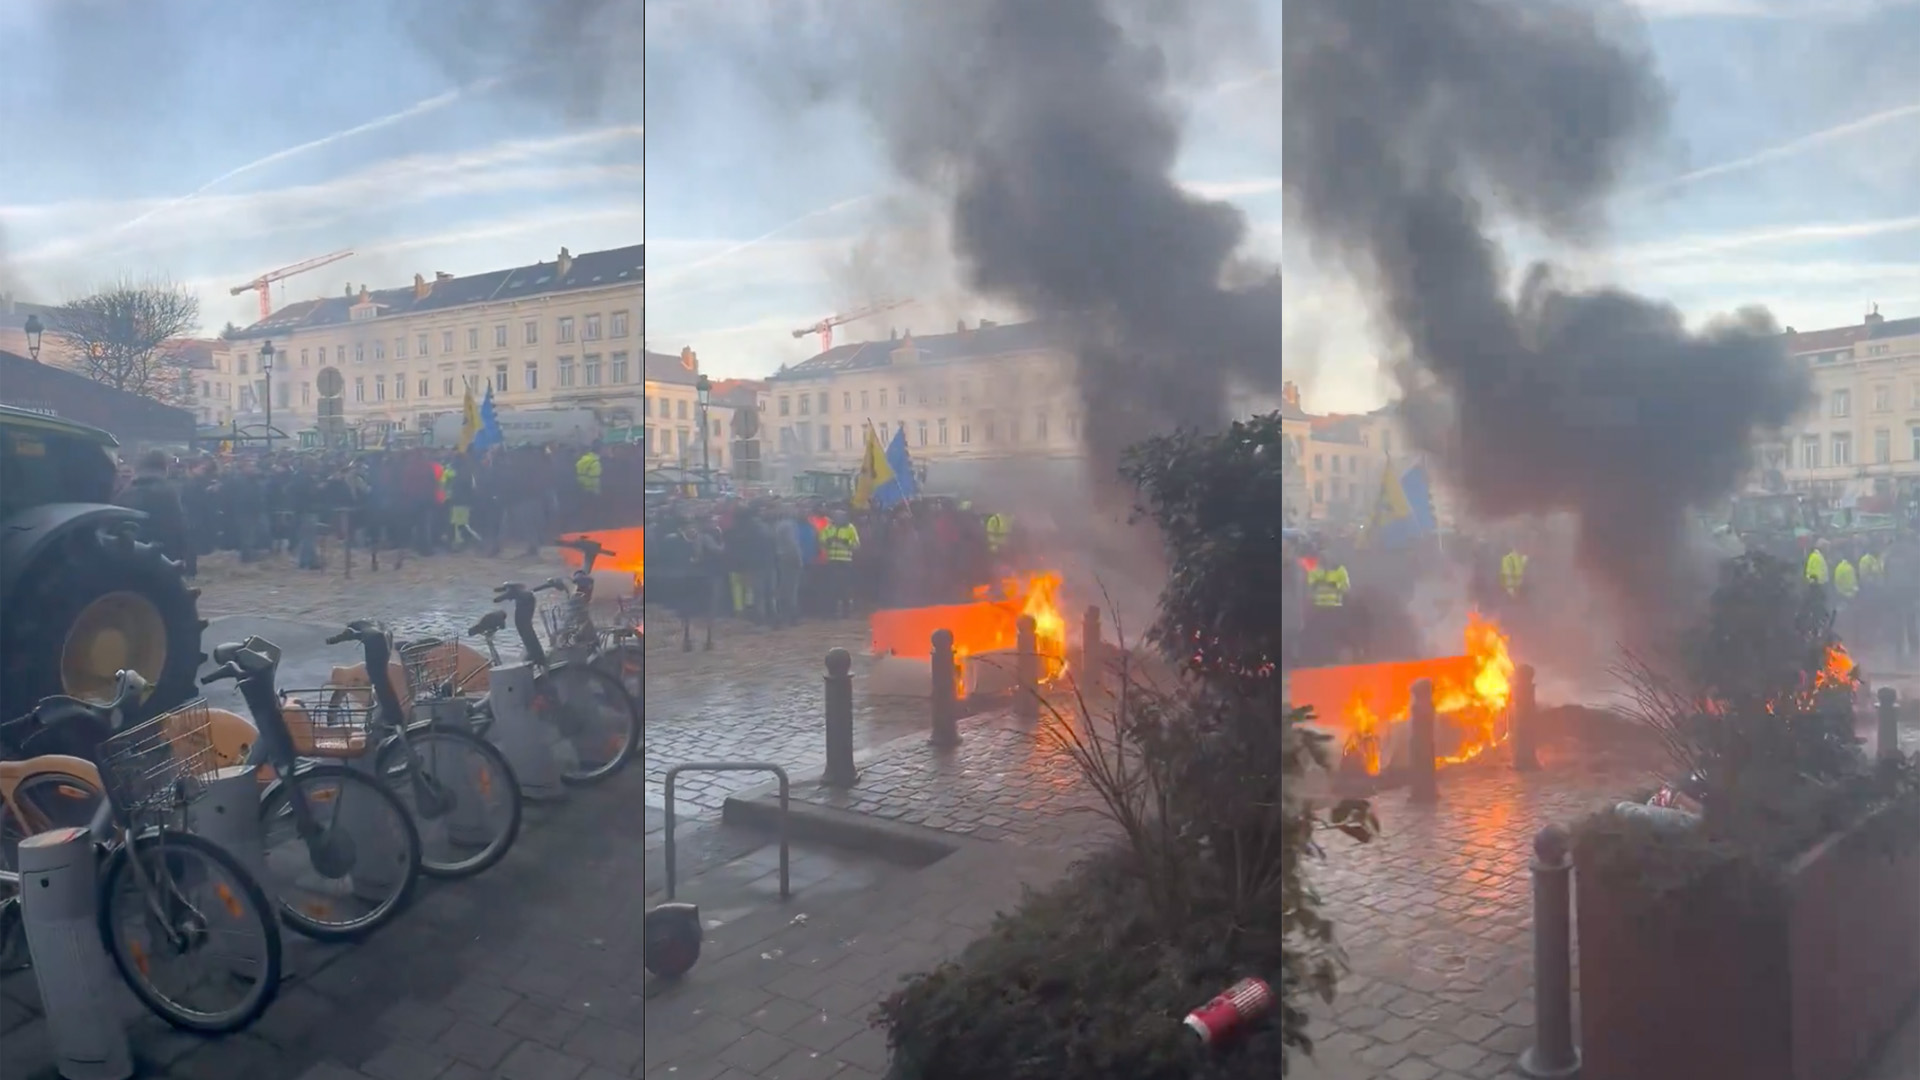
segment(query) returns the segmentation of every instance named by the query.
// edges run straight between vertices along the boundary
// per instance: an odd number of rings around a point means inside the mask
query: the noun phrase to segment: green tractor
[[[135,711],[138,718],[171,708],[195,696],[204,622],[197,613],[198,590],[186,586],[181,565],[139,537],[143,513],[112,504],[117,478],[114,436],[100,429],[22,409],[0,405],[0,717],[22,716],[41,698],[58,693],[98,703],[112,699],[116,671],[129,668],[142,674],[154,689]]]

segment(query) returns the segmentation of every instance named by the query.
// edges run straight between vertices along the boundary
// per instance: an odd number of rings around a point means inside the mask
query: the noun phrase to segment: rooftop
[[[672,385],[693,386],[698,381],[697,359],[689,351],[684,357],[649,351],[643,353],[643,372],[645,381]]]
[[[374,290],[350,287],[343,295],[289,304],[262,321],[239,331],[238,338],[255,338],[351,323],[353,310],[362,303],[374,304],[380,318],[435,311],[624,284],[644,284],[644,244],[631,246],[573,255],[563,247],[555,261],[463,276],[437,274],[431,279],[419,274],[411,286]]]
[[[1888,321],[1876,309],[1859,323],[1848,326],[1802,332],[1788,326],[1785,336],[1790,352],[1797,355],[1842,349],[1867,341],[1920,335],[1920,316]]]
[[[1004,325],[982,320],[977,326],[929,336],[914,336],[910,331],[896,339],[840,345],[774,374],[769,381],[776,382],[828,377],[841,373],[884,368],[893,363],[893,354],[910,343],[916,349],[918,363],[942,363],[1043,350],[1062,346],[1063,335],[1057,326],[1039,321]]]

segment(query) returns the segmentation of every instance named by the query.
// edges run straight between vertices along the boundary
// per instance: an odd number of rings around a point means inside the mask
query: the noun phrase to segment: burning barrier
[[[1300,669],[1289,675],[1289,698],[1293,705],[1313,708],[1316,726],[1337,737],[1343,750],[1342,767],[1378,776],[1384,766],[1392,766],[1405,742],[1412,684],[1423,678],[1432,681],[1437,724],[1437,759],[1440,764],[1459,764],[1473,759],[1505,741],[1509,733],[1508,712],[1515,666],[1508,652],[1508,639],[1495,623],[1471,612],[1465,632],[1465,654],[1424,660]]]
[[[989,585],[976,586],[972,602],[913,608],[878,610],[869,618],[872,654],[930,661],[932,634],[943,629],[953,633],[957,693],[963,697],[976,680],[967,676],[969,666],[1002,658],[1010,671],[1017,646],[1017,622],[1021,615],[1033,616],[1037,651],[1041,658],[1041,682],[1053,682],[1066,672],[1067,624],[1057,605],[1061,576],[1050,571],[1006,578],[997,587]]]
[[[601,571],[630,573],[636,586],[644,583],[644,564],[645,531],[643,526],[617,529],[588,531],[569,535],[596,541],[616,554],[599,557],[594,568]],[[559,552],[569,566],[577,568],[584,564],[584,556],[580,551],[562,547]]]

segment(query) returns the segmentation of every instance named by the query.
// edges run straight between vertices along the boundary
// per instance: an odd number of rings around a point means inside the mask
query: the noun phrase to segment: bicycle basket
[[[547,630],[549,644],[555,648],[562,648],[579,643],[584,635],[589,643],[592,639],[590,633],[591,623],[578,603],[570,601],[564,604],[543,609],[542,614]]]
[[[376,705],[369,687],[349,686],[282,692],[281,713],[297,756],[337,759],[358,758],[374,745],[370,736]]]
[[[416,700],[450,697],[458,692],[462,679],[462,653],[457,638],[418,643],[402,648],[399,653],[405,670],[405,686],[409,696]]]
[[[198,699],[102,740],[99,750],[100,772],[109,800],[125,814],[170,810],[198,798],[217,771],[209,706],[204,699]]]

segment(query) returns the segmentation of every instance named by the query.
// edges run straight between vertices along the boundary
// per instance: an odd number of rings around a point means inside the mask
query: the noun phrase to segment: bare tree
[[[185,289],[165,280],[134,281],[124,278],[85,297],[64,304],[54,312],[53,327],[65,344],[69,366],[86,377],[115,388],[170,404],[180,397],[185,384],[183,358],[168,342],[192,332],[199,323],[199,298]]]

